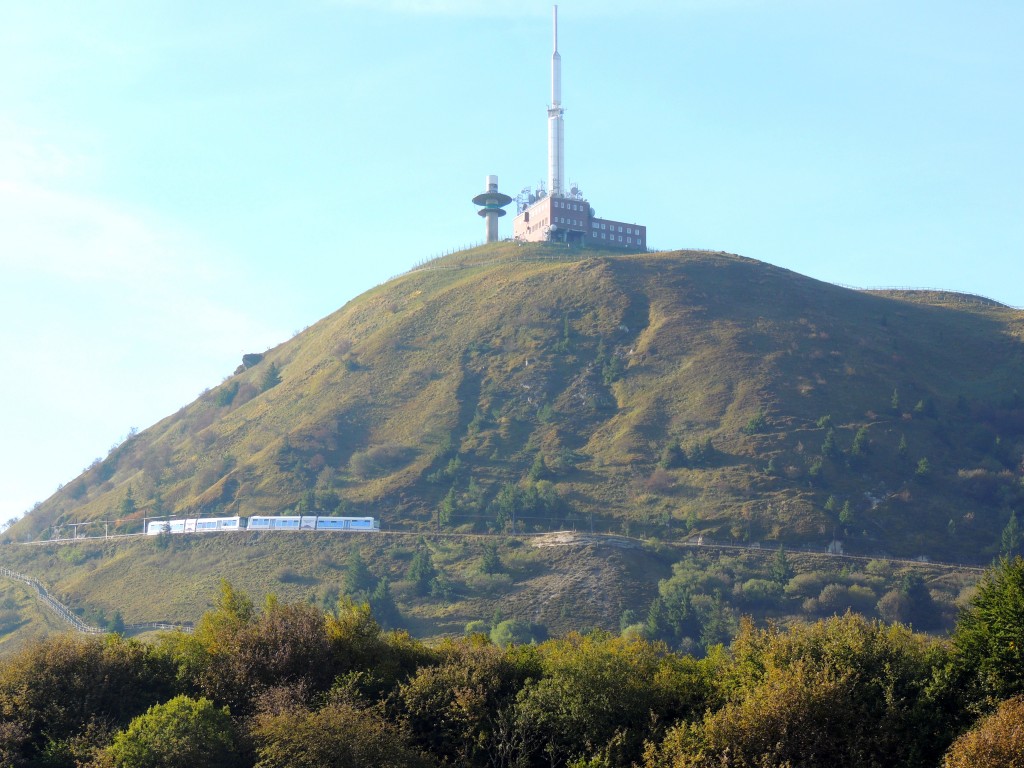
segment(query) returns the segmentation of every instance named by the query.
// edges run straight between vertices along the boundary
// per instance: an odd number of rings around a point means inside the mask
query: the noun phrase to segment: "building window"
[[[622,235],[619,235],[618,237],[618,241],[621,242],[622,242],[623,238]]]
[[[623,228],[622,226],[618,226],[618,232],[621,233],[623,232]]]
[[[604,232],[601,233],[601,238],[604,239],[606,239],[606,233]]]
[[[597,229],[599,226],[598,222],[594,221],[592,221],[592,228]]]
[[[606,229],[606,225],[603,221],[601,224],[601,229],[604,230]]]
[[[632,243],[632,239],[631,237],[627,237],[626,240],[626,242],[631,244]]]

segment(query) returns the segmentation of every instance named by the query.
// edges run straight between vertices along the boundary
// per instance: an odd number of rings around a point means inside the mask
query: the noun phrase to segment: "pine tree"
[[[354,547],[349,557],[343,583],[346,594],[353,596],[367,591],[374,585],[374,579],[362,557],[359,549]]]
[[[846,500],[844,503],[839,515],[839,521],[845,526],[853,525],[854,520],[854,514],[851,507],[850,501]]]
[[[421,547],[416,553],[410,562],[406,576],[414,585],[416,591],[421,595],[426,595],[430,590],[430,583],[437,576],[437,571],[433,564],[430,552],[427,548]]]
[[[265,392],[281,383],[282,379],[277,364],[272,362],[267,369],[261,381],[261,392]]]
[[[450,525],[457,508],[457,502],[454,484],[438,506],[438,523],[440,529]]]
[[[117,513],[122,517],[127,517],[131,515],[136,511],[137,507],[131,486],[129,485],[121,502],[119,503]]]
[[[773,580],[781,584],[786,584],[792,576],[792,570],[788,562],[784,547],[781,544],[773,562],[770,572]]]
[[[1009,520],[1002,533],[1000,552],[1002,556],[1008,558],[1021,553],[1024,540],[1024,533],[1021,529],[1017,515],[1014,511],[1010,516]]]
[[[834,428],[829,427],[827,431],[822,445],[821,452],[823,456],[830,457],[835,456],[838,452]]]

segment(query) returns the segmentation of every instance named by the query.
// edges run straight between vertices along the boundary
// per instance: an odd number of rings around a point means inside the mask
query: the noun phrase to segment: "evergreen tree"
[[[136,511],[137,507],[134,497],[131,485],[129,485],[126,490],[123,498],[119,504],[117,511],[119,516],[123,517],[127,517],[131,515]]]
[[[924,480],[930,475],[931,471],[930,463],[926,457],[922,457],[919,461],[916,468],[915,473],[916,478],[920,480]]]
[[[496,543],[487,542],[483,546],[483,555],[480,566],[480,571],[485,574],[494,574],[502,572],[503,568],[498,552]]]
[[[861,427],[855,435],[851,448],[851,456],[858,458],[863,457],[868,451],[868,435],[866,427]]]
[[[774,559],[771,569],[771,575],[773,580],[781,584],[786,584],[792,576],[792,569],[788,562],[784,546],[780,545],[779,549]]]
[[[282,379],[277,364],[272,362],[267,369],[261,381],[260,392],[265,392],[281,383]]]
[[[662,451],[659,461],[659,466],[664,469],[669,469],[682,467],[686,465],[687,456],[678,439],[673,438],[665,447]]]
[[[1024,618],[1024,559],[1016,557],[1002,560],[984,576],[970,604],[961,614],[954,632],[953,641],[961,664],[976,680],[984,692],[996,700],[1024,693]]]
[[[846,499],[839,514],[839,520],[844,526],[848,526],[854,524],[854,514],[851,507],[850,501]]]
[[[834,428],[829,427],[826,433],[821,450],[822,455],[828,457],[834,457],[838,452],[838,448],[836,440]]]
[[[417,550],[410,563],[406,576],[412,582],[417,593],[425,596],[430,590],[431,581],[436,577],[437,571],[433,564],[429,549],[424,546]]]
[[[400,620],[400,614],[390,589],[389,581],[386,576],[379,580],[368,601],[374,616],[383,626],[395,626]]]
[[[528,473],[528,479],[532,482],[536,482],[548,476],[548,469],[543,455],[539,450],[533,461],[530,469]]]
[[[347,563],[343,584],[346,595],[354,596],[364,594],[374,586],[374,578],[363,559],[358,547],[353,547]]]
[[[1011,557],[1015,555],[1022,554],[1022,543],[1024,543],[1024,533],[1021,528],[1016,512],[1012,512],[1010,516],[1009,520],[1002,533],[1001,538],[1000,554],[1003,558]]]
[[[455,488],[453,485],[438,506],[438,525],[440,529],[451,525],[452,519],[457,509],[457,504]]]

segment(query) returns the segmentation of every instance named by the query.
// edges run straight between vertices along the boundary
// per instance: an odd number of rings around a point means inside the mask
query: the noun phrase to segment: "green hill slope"
[[[1020,463],[1024,445],[1024,312],[957,294],[860,292],[829,285],[752,260],[726,254],[670,253],[624,256],[500,243],[447,257],[365,293],[161,422],[128,440],[7,532],[8,540],[68,535],[68,523],[119,519],[110,530],[139,531],[145,516],[282,513],[298,508],[375,515],[390,530],[546,530],[575,527],[671,539],[701,535],[721,541],[775,542],[823,548],[835,535],[848,550],[977,562],[993,556],[1011,511],[1024,497]]]

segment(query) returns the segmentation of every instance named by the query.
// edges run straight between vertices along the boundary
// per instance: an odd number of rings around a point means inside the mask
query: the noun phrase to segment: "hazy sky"
[[[132,427],[144,429],[231,374],[244,352],[265,350],[419,260],[482,240],[483,225],[470,202],[492,172],[511,195],[545,177],[551,4],[534,0],[300,0],[267,2],[0,0],[0,404],[0,521],[21,512],[102,455]],[[677,2],[568,0],[559,5],[567,171],[601,215],[646,224],[653,249],[704,248],[734,252],[832,282],[861,286],[941,287],[981,294],[1024,307],[1023,4],[1018,0],[972,2],[851,0],[681,0]]]

